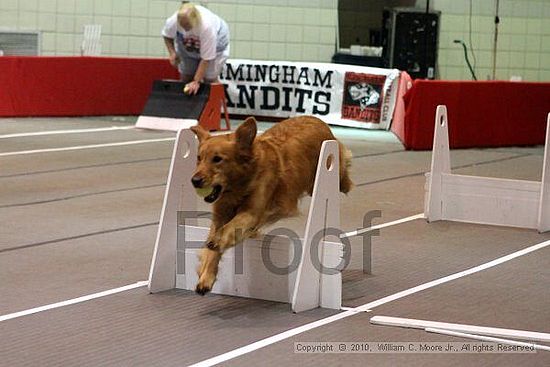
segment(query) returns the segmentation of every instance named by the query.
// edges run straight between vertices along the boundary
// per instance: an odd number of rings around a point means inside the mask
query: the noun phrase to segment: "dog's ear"
[[[235,133],[237,145],[238,145],[240,149],[248,150],[250,149],[255,138],[257,133],[256,120],[252,117],[248,117],[237,129]]]
[[[190,127],[190,130],[193,131],[198,138],[199,142],[201,142],[210,136],[209,132],[207,131],[199,125],[198,125]]]

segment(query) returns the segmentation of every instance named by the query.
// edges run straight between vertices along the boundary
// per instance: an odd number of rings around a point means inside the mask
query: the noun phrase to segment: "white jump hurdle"
[[[483,224],[530,228],[537,229],[540,233],[550,230],[550,160],[549,156],[550,144],[549,138],[550,114],[548,115],[542,181],[532,181],[482,177],[452,174],[450,160],[447,111],[446,106],[440,105],[437,109],[435,123],[434,139],[431,166],[431,171],[426,176],[425,216],[428,221],[447,220]]]
[[[336,141],[326,141],[322,145],[304,238],[302,242],[302,254],[296,253],[295,269],[289,274],[267,267],[261,256],[270,258],[269,263],[280,270],[291,263],[299,246],[292,246],[292,241],[298,241],[285,236],[273,236],[269,238],[249,239],[234,248],[227,250],[223,255],[217,280],[212,290],[213,293],[254,298],[291,303],[293,312],[299,312],[318,307],[341,309],[341,271],[335,270],[343,258],[343,245],[337,237],[334,242],[326,241],[318,235],[331,228],[339,228],[339,162],[338,145]],[[196,137],[190,130],[185,129],[178,132],[174,148],[149,278],[149,291],[154,293],[175,288],[194,290],[197,282],[198,254],[207,236],[209,228],[182,223],[178,219],[178,212],[196,211],[196,195],[191,184],[191,178],[195,168],[198,145]],[[317,257],[324,267],[332,269],[332,272],[320,272],[314,264],[314,255],[310,256],[312,245],[320,240]],[[267,247],[263,240],[272,240]]]

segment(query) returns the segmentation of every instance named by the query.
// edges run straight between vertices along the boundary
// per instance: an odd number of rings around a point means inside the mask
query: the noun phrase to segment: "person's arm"
[[[198,66],[194,76],[193,81],[189,82],[186,86],[185,89],[187,94],[191,94],[195,95],[198,91],[200,87],[200,84],[204,78],[204,76],[208,67],[209,61],[207,60],[201,59]]]
[[[174,39],[166,37],[162,37],[164,38],[164,42],[169,54],[169,59],[170,63],[173,67],[177,68],[179,63],[180,63],[180,60],[176,52],[174,43]]]
[[[204,30],[200,34],[200,53],[201,61],[200,61],[194,76],[193,81],[186,85],[188,95],[189,94],[195,94],[199,91],[200,84],[203,80],[207,70],[209,62],[215,62],[216,52],[216,35],[214,31],[211,26]]]

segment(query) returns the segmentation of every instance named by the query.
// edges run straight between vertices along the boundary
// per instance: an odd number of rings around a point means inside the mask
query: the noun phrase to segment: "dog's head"
[[[195,126],[191,128],[198,138],[200,144],[197,160],[197,167],[192,179],[192,183],[195,188],[213,187],[212,191],[204,200],[209,203],[213,203],[225,193],[243,190],[251,175],[254,165],[252,146],[257,133],[256,122],[254,118],[248,117],[237,129],[234,133],[225,135],[212,136],[200,126]]]

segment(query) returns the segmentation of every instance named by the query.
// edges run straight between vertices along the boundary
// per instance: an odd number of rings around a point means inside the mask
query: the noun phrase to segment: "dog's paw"
[[[249,233],[249,237],[254,239],[258,239],[259,237],[263,236],[263,233],[261,231],[254,229],[256,230],[251,230]]]
[[[208,274],[203,274],[200,278],[196,286],[195,291],[199,295],[203,296],[209,292],[211,291],[215,281],[215,276],[211,276]]]
[[[211,291],[211,287],[210,289],[209,287],[199,284],[196,287],[195,292],[200,295],[203,296],[209,292]]]
[[[218,249],[218,245],[213,241],[210,241],[206,243],[206,247],[211,250],[216,250]]]

